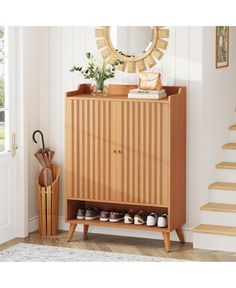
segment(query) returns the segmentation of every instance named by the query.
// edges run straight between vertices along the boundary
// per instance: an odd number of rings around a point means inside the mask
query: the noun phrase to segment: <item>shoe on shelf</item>
[[[140,210],[134,217],[134,224],[137,225],[142,225],[146,223],[147,218],[147,214],[142,210]]]
[[[110,215],[110,213],[114,210],[109,210],[111,211],[101,211],[100,217],[100,221],[105,222],[109,221]]]
[[[77,215],[77,219],[81,220],[85,219],[86,208],[84,207],[80,207],[78,210]]]
[[[94,220],[100,218],[100,210],[97,208],[87,208],[86,211],[85,216],[85,220]]]
[[[157,216],[155,213],[150,213],[152,214],[149,214],[147,218],[147,222],[146,225],[149,226],[156,226],[157,224],[158,217]]]
[[[125,214],[124,219],[124,223],[127,224],[132,224],[134,220],[134,217],[135,213],[133,209],[131,209],[128,211],[129,212]]]
[[[110,214],[109,221],[113,223],[121,221],[125,220],[124,219],[124,218],[126,211],[124,210],[120,210],[122,211],[114,211],[110,212]]]
[[[163,228],[168,226],[168,219],[167,214],[162,214],[162,215],[158,217],[157,227],[158,225],[158,227],[162,227]]]

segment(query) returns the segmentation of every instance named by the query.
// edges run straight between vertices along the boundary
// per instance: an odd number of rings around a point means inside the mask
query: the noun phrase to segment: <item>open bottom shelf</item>
[[[67,223],[74,224],[90,225],[97,226],[110,227],[121,228],[132,229],[148,231],[165,232],[169,232],[169,231],[168,227],[162,228],[155,226],[152,227],[144,225],[126,224],[124,222],[120,222],[114,223],[107,221],[108,222],[103,222],[99,220],[83,220],[75,219],[71,219],[66,221]]]

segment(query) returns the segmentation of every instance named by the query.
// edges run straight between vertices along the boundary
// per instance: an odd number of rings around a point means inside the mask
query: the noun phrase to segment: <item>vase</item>
[[[108,94],[109,86],[104,84],[104,80],[97,80],[96,83],[91,86],[92,91],[91,92],[92,95],[95,96],[107,96]]]

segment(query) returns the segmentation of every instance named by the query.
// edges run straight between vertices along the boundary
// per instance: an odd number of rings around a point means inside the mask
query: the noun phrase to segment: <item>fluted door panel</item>
[[[121,202],[126,202],[153,205],[168,205],[170,166],[170,140],[169,106],[161,103],[147,102],[128,102],[123,102],[117,103],[117,148],[119,152],[117,158],[117,199]]]
[[[76,198],[92,200],[112,201],[116,201],[116,155],[114,152],[116,149],[116,103],[111,101],[81,100],[66,100],[66,155],[66,192],[68,198]]]

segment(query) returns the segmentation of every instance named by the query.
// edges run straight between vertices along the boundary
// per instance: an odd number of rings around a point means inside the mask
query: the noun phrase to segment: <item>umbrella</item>
[[[42,168],[42,175],[43,175],[42,179],[42,183],[40,183],[41,186],[46,188],[51,185],[54,179],[53,180],[52,164],[52,160],[55,153],[55,152],[47,148],[45,149],[44,137],[42,132],[40,130],[36,130],[33,134],[33,140],[36,144],[37,142],[35,138],[36,133],[38,133],[41,135],[42,145],[42,149],[39,149],[34,155],[38,160]]]

